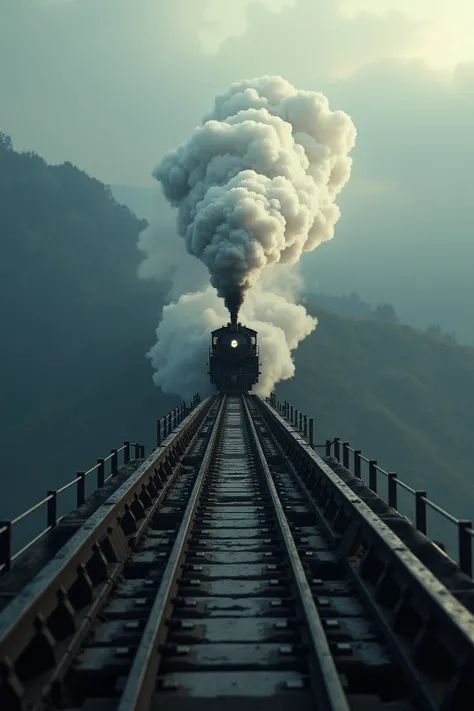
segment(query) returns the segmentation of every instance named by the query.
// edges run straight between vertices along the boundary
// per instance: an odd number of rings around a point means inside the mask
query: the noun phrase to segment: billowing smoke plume
[[[355,143],[355,129],[350,117],[341,111],[331,112],[326,97],[319,93],[296,90],[282,77],[266,77],[233,84],[228,92],[216,99],[214,110],[194,132],[187,142],[165,156],[153,172],[170,204],[178,208],[178,229],[190,254],[198,257],[209,271],[213,288],[203,288],[203,267],[176,252],[169,226],[162,232],[153,224],[140,236],[139,248],[147,255],[139,270],[142,278],[167,276],[173,279],[172,297],[179,299],[164,308],[162,320],[157,330],[157,341],[148,354],[156,371],[153,381],[165,391],[188,398],[197,390],[203,394],[210,389],[206,366],[211,331],[226,323],[226,306],[235,322],[240,310],[240,320],[258,332],[262,375],[256,391],[263,395],[269,394],[276,382],[292,377],[294,370],[291,352],[316,326],[317,320],[309,316],[304,308],[293,303],[299,280],[296,265],[302,253],[333,237],[334,227],[340,215],[335,198],[350,176],[351,160],[347,155]],[[198,293],[182,293],[194,288],[202,288]]]
[[[165,156],[155,169],[154,176],[161,182],[164,194],[172,205],[178,207],[178,229],[190,253],[202,260],[209,270],[211,281],[235,320],[247,290],[256,284],[265,267],[278,263],[297,263],[303,251],[311,251],[322,242],[331,239],[340,213],[334,199],[350,177],[351,161],[348,154],[355,144],[355,128],[349,116],[341,111],[331,112],[325,96],[320,93],[297,90],[280,76],[267,76],[232,84],[228,92],[216,99],[213,111],[193,133],[187,142]]]
[[[184,295],[164,308],[162,320],[157,329],[157,341],[148,354],[156,371],[153,377],[155,383],[166,392],[175,393],[186,399],[196,391],[203,395],[210,391],[209,378],[206,367],[211,331],[222,326],[226,319],[225,306],[212,287],[203,291]],[[258,331],[262,375],[255,392],[265,396],[271,392],[275,383],[293,377],[294,367],[290,352],[316,327],[316,319],[309,316],[303,306],[290,303],[282,296],[263,290],[258,286],[249,292],[242,308],[241,318],[246,325]]]

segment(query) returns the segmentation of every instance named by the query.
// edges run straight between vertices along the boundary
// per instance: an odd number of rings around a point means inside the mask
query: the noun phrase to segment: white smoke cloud
[[[211,392],[206,366],[210,341],[210,331],[221,327],[228,319],[225,307],[213,288],[209,287],[204,291],[182,295],[177,301],[166,306],[163,311],[163,317],[156,331],[157,342],[147,354],[156,370],[152,380],[165,392],[177,394],[188,400],[196,391],[204,395]],[[263,396],[269,396],[276,382],[291,378],[295,372],[291,352],[299,342],[314,330],[318,321],[308,315],[304,307],[288,302],[283,296],[266,291],[259,285],[249,292],[242,308],[240,316],[242,323],[258,332],[262,376],[254,391]]]
[[[188,141],[166,155],[155,168],[154,175],[161,183],[165,197],[178,209],[178,228],[189,252],[200,259],[208,268],[212,284],[227,302],[236,301],[237,310],[246,291],[256,283],[265,267],[278,263],[296,263],[304,251],[311,251],[319,244],[332,238],[340,212],[334,200],[350,176],[351,160],[348,154],[355,144],[355,128],[349,116],[341,111],[331,112],[326,97],[320,93],[297,90],[280,76],[267,76],[233,84],[227,93],[216,98],[213,112],[205,117],[203,125],[195,129]]]
[[[326,97],[319,93],[297,90],[281,77],[266,76],[262,78],[233,84],[228,92],[216,99],[214,109],[185,144],[167,154],[154,170],[154,175],[161,184],[165,198],[178,209],[178,230],[190,254],[199,258],[209,271],[212,287],[185,294],[164,308],[162,321],[157,329],[157,342],[147,354],[155,369],[154,382],[166,392],[189,398],[196,390],[203,394],[210,391],[206,365],[211,331],[224,325],[228,319],[222,296],[233,318],[240,311],[240,322],[258,332],[262,376],[254,391],[264,396],[270,394],[276,382],[293,377],[294,367],[291,352],[316,326],[317,320],[309,316],[303,306],[294,303],[301,281],[295,266],[303,253],[332,238],[340,212],[334,200],[350,176],[351,160],[348,155],[355,143],[355,129],[350,117],[340,111],[331,112]],[[204,271],[193,267],[192,258],[181,259],[175,245],[167,253],[163,248],[163,236],[153,225],[140,236],[139,248],[147,255],[139,274],[146,278],[174,271],[173,295],[177,296],[183,288],[201,288]]]
[[[166,298],[175,300],[188,291],[200,290],[208,284],[209,280],[205,267],[184,250],[182,242],[176,237],[176,228],[167,228],[159,220],[153,221],[139,234],[138,248],[145,256],[138,269],[138,275],[140,279],[152,279],[160,282],[167,281],[171,284]]]

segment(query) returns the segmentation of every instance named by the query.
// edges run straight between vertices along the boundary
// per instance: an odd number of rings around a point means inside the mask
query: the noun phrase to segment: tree
[[[432,324],[426,328],[426,333],[433,337],[451,344],[457,344],[455,332],[447,333],[443,333],[441,327],[437,324]]]
[[[374,309],[373,316],[375,320],[379,321],[384,323],[397,324],[399,320],[392,306],[388,304],[380,304]]]
[[[432,324],[426,328],[426,333],[434,337],[440,338],[442,336],[442,332],[440,326],[437,324]]]
[[[13,147],[12,142],[10,137],[4,133],[0,131],[0,152],[13,151]]]

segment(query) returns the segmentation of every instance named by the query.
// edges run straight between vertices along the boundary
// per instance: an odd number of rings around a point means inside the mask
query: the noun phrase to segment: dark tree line
[[[36,501],[38,492],[55,485],[54,477],[69,476],[78,468],[87,467],[123,439],[143,440],[147,422],[151,430],[159,408],[159,392],[153,385],[151,368],[144,355],[153,341],[162,301],[157,286],[137,279],[139,256],[136,246],[138,235],[146,224],[113,199],[110,189],[69,163],[50,165],[34,152],[16,152],[9,137],[0,132],[0,319],[2,330],[0,354],[0,446],[5,482],[0,471],[0,499],[16,508],[20,497],[31,495]],[[145,408],[146,397],[154,399],[155,411]],[[24,462],[35,463],[24,471]]]

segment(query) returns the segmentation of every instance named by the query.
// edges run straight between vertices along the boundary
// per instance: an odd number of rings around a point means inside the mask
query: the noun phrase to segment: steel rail
[[[100,589],[96,591],[96,595],[86,616],[81,620],[72,640],[68,639],[67,649],[54,670],[49,681],[44,688],[39,703],[31,707],[30,711],[44,711],[44,705],[48,704],[54,693],[54,687],[61,683],[63,679],[86,637],[90,632],[91,626],[105,604],[118,581],[128,556],[126,556],[121,560],[113,563],[107,578]],[[137,523],[137,530],[129,535],[132,542],[130,554],[135,550],[140,541],[145,535],[155,514],[178,479],[179,473],[179,465],[165,483],[143,519]],[[194,436],[189,443],[186,451],[193,447]]]
[[[359,524],[371,531],[373,535],[393,557],[395,562],[402,566],[413,579],[452,620],[463,637],[467,637],[470,643],[474,646],[474,618],[466,609],[413,553],[408,548],[402,541],[390,528],[310,447],[304,439],[292,431],[287,433],[301,449],[308,460],[318,469],[332,488],[350,508]],[[269,411],[270,417],[287,429],[281,417],[274,411]],[[268,410],[268,406],[262,402],[263,407]]]
[[[163,574],[158,590],[128,677],[119,702],[117,706],[117,711],[146,711],[149,707],[151,697],[155,691],[156,677],[160,661],[159,645],[160,637],[163,631],[165,614],[173,589],[177,583],[177,578],[202,487],[209,468],[226,405],[226,396],[223,396],[219,408],[200,468],[177,535]]]
[[[358,590],[368,609],[373,615],[379,628],[383,633],[387,642],[411,683],[414,697],[425,711],[436,711],[429,698],[425,695],[423,681],[420,675],[410,663],[405,649],[395,648],[392,644],[393,640],[386,620],[378,605],[374,601],[355,568],[349,566],[349,573],[357,585]],[[337,538],[328,520],[322,513],[313,494],[299,474],[290,457],[284,454],[280,446],[279,448],[282,456],[298,482],[301,490],[311,503],[316,518],[336,547],[337,547]]]
[[[111,495],[87,520],[83,525],[45,566],[0,613],[0,660],[7,658],[14,659],[21,652],[26,638],[35,633],[35,622],[39,615],[46,620],[58,604],[57,594],[60,587],[67,589],[77,579],[78,571],[93,551],[96,544],[105,536],[118,527],[129,503],[133,502],[156,468],[179,441],[181,436],[194,421],[208,412],[214,398],[208,398],[200,404],[144,463],[130,476]],[[153,510],[162,498],[162,490],[153,506]]]
[[[290,441],[298,452],[298,466],[312,467],[314,476],[328,488],[340,508],[349,512],[350,525],[345,530],[339,542],[338,555],[345,558],[354,542],[358,540],[363,540],[389,562],[390,569],[402,587],[404,597],[409,595],[416,605],[419,613],[425,618],[430,616],[430,628],[434,628],[435,620],[441,630],[450,630],[444,637],[446,651],[463,664],[463,660],[473,659],[474,641],[474,617],[443,583],[436,577],[378,515],[321,459],[301,436],[288,427],[281,416],[262,401],[261,408],[285,435],[287,442]],[[440,709],[437,686],[430,688],[423,682],[418,670],[414,670],[410,663],[406,646],[403,642],[392,644],[394,640],[387,616],[368,589],[356,567],[349,566],[360,592],[391,646],[401,665],[413,680],[415,695],[425,709]],[[328,523],[320,513],[318,517],[330,531]],[[452,707],[443,705],[443,709]],[[292,461],[291,455],[287,458]]]
[[[316,699],[318,711],[351,711],[343,689],[314,599],[281,503],[276,489],[248,407],[247,398],[243,397],[243,401],[245,414],[255,450],[268,487],[291,569],[292,575],[301,606],[303,610],[312,649],[315,659],[313,670],[318,676],[318,684],[313,677],[313,691]]]

